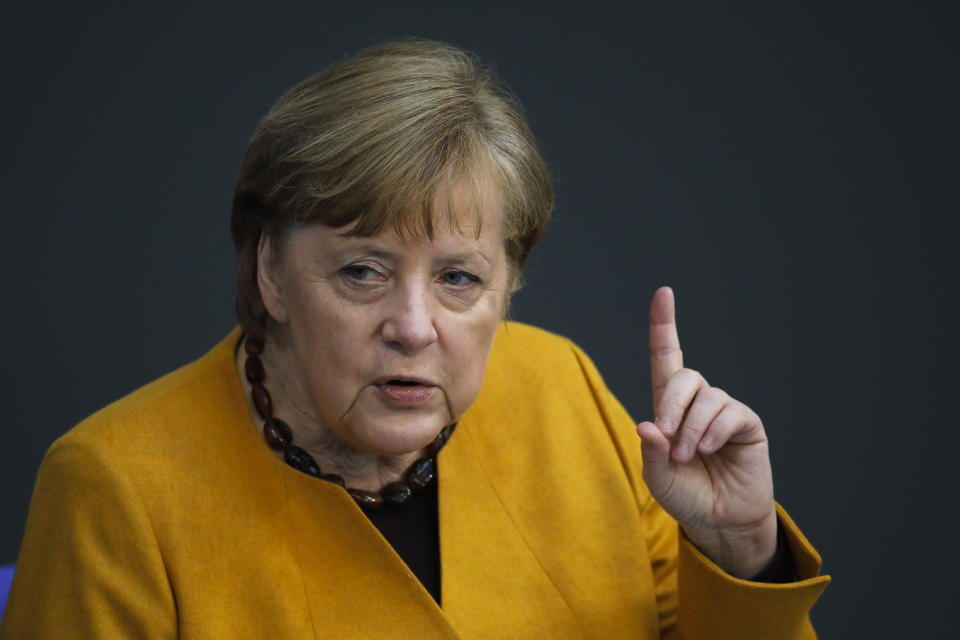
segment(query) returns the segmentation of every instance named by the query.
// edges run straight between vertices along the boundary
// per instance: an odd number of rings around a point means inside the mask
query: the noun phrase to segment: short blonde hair
[[[370,47],[311,76],[282,95],[261,122],[248,145],[233,198],[231,229],[238,256],[237,315],[247,334],[262,337],[267,317],[257,283],[257,248],[263,231],[278,239],[302,223],[321,222],[337,228],[353,223],[351,235],[376,235],[389,223],[399,232],[421,230],[433,238],[435,198],[448,190],[453,180],[468,178],[480,199],[487,180],[493,180],[498,198],[511,280],[515,282],[532,249],[545,231],[554,200],[549,174],[516,99],[494,74],[471,54],[446,44],[421,40],[404,40]],[[452,219],[455,213],[447,206],[446,215]]]

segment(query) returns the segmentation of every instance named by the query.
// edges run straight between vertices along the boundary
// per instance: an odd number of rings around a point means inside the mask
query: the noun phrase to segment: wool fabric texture
[[[248,412],[234,358],[239,328],[198,360],[142,388],[89,417],[53,444],[40,467],[0,638],[477,638],[669,638],[725,640],[814,638],[807,614],[830,579],[818,574],[821,559],[783,510],[777,507],[801,580],[787,584],[762,584],[731,578],[696,550],[652,498],[642,480],[640,446],[633,421],[609,391],[586,354],[568,340],[520,323],[504,323],[497,333],[481,392],[438,457],[442,610],[343,489],[294,470],[268,450]]]

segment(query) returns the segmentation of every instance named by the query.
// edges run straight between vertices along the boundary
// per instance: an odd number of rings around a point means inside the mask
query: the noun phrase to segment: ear
[[[262,230],[259,240],[257,254],[257,277],[260,294],[266,311],[278,323],[286,323],[288,318],[284,298],[284,291],[282,285],[282,269],[278,265],[273,249],[273,238],[267,230]]]

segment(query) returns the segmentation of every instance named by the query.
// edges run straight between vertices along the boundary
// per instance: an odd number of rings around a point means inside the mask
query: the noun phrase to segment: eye
[[[453,270],[455,271],[448,271],[442,274],[441,278],[444,283],[457,287],[465,287],[477,282],[479,282],[479,278],[465,271]]]
[[[379,279],[382,275],[375,269],[367,265],[359,264],[353,264],[342,268],[341,273],[346,277],[359,282],[370,282]]]

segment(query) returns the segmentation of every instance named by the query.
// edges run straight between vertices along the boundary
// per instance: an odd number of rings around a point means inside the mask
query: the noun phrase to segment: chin
[[[397,456],[416,452],[428,446],[448,423],[444,417],[432,415],[428,416],[411,414],[407,416],[386,416],[365,423],[349,430],[357,441],[355,445],[362,449],[381,456]]]

